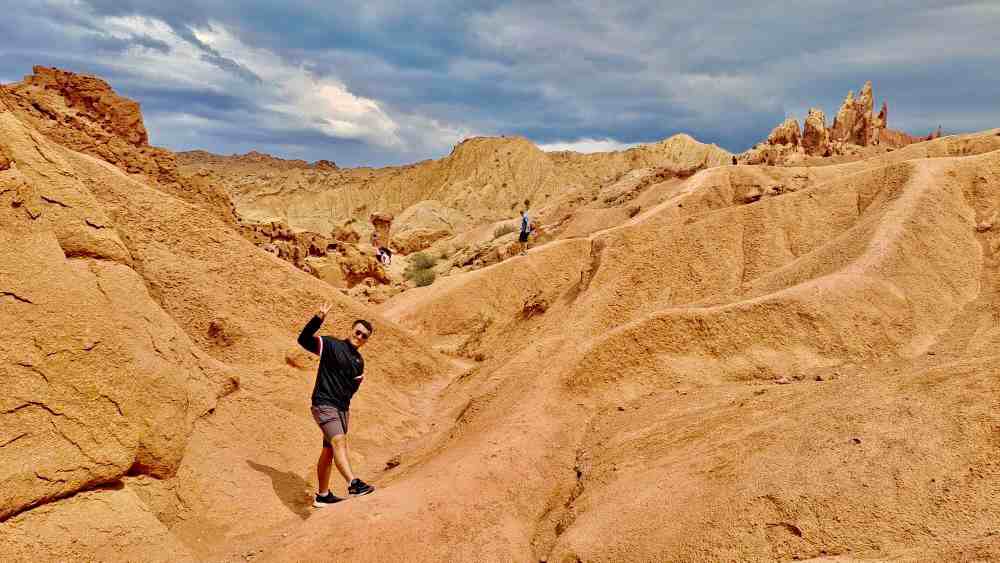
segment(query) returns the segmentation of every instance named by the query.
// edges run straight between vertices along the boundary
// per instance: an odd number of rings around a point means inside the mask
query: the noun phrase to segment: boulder
[[[322,235],[307,231],[293,231],[283,220],[275,220],[259,223],[248,223],[242,222],[237,226],[241,235],[266,251],[275,255],[293,264],[300,269],[309,273],[315,274],[314,270],[307,264],[307,258],[325,256],[330,240]]]
[[[413,205],[402,212],[393,224],[391,232],[391,243],[394,250],[402,254],[407,254],[425,249],[440,240],[454,235],[457,227],[463,226],[464,219],[461,213],[434,200],[426,200]]]
[[[394,218],[392,214],[384,212],[373,212],[369,218],[375,232],[381,241],[389,241]]]
[[[374,254],[363,253],[356,245],[345,243],[331,243],[327,259],[335,261],[340,270],[343,283],[348,287],[352,287],[365,280],[370,279],[380,284],[390,284],[390,279],[382,264],[378,262]],[[334,277],[328,273],[327,277]]]
[[[356,244],[360,242],[360,236],[353,226],[354,220],[352,219],[341,225],[335,226],[331,234],[332,238],[337,241]]]
[[[803,131],[801,139],[801,143],[805,153],[811,156],[824,156],[830,153],[829,138],[829,133],[826,127],[825,115],[822,110],[815,108],[810,108],[809,112],[804,122]]]
[[[134,259],[117,227],[95,198],[93,186],[104,187],[107,177],[85,183],[74,166],[85,157],[73,155],[30,130],[9,111],[0,111],[0,148],[24,167],[0,174],[0,324],[0,377],[5,391],[0,398],[0,519],[81,490],[116,481],[128,473],[169,477],[179,468],[195,420],[216,405],[217,398],[236,384],[157,303],[150,291],[157,291],[133,267]]]
[[[798,145],[800,141],[800,130],[798,122],[796,119],[789,117],[781,124],[772,130],[768,137],[768,143],[774,145]]]

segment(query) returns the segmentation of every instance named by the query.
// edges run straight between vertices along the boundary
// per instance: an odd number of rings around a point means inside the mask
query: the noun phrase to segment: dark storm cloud
[[[1000,126],[1000,72],[1000,3],[893,1],[874,4],[834,2],[715,3],[642,1],[623,3],[583,0],[572,2],[422,2],[364,0],[318,3],[310,0],[233,2],[218,0],[90,0],[72,5],[54,0],[20,8],[0,21],[0,77],[27,74],[31,63],[56,64],[99,74],[142,103],[153,139],[174,148],[203,148],[225,152],[259,149],[311,160],[328,158],[343,164],[396,163],[445,154],[452,138],[431,124],[488,134],[523,134],[539,143],[610,138],[624,143],[654,141],[680,131],[736,151],[754,144],[789,113],[801,118],[810,106],[821,107],[831,119],[847,91],[873,79],[877,101],[889,100],[890,126],[923,134],[940,124],[952,132]],[[247,48],[273,53],[290,69],[306,69],[317,79],[334,81],[355,96],[374,101],[399,127],[399,143],[374,142],[380,133],[350,137],[324,127],[322,113],[297,122],[279,114],[262,90],[272,85],[242,53],[225,52],[203,40],[203,30],[223,29]],[[220,71],[217,83],[176,84],[176,73],[152,78],[100,59],[139,48],[162,53],[179,47],[142,31],[106,33],[106,18],[140,17],[158,21]],[[356,122],[361,129],[374,127],[369,121]]]
[[[127,38],[120,38],[100,35],[96,35],[83,41],[99,52],[104,52],[112,54],[125,52],[130,46],[137,45],[164,53],[169,52],[169,47],[165,42],[146,36],[135,36]]]

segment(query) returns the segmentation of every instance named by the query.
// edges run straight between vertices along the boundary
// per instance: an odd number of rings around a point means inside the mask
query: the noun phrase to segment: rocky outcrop
[[[20,83],[4,86],[11,108],[36,129],[55,142],[68,148],[94,156],[111,163],[128,172],[142,174],[153,180],[170,183],[178,181],[175,159],[169,151],[150,146],[138,103],[115,93],[106,82],[98,78],[36,65],[32,73]]]
[[[304,271],[314,273],[312,268],[306,260],[310,257],[327,256],[327,249],[330,242],[328,238],[316,233],[308,232],[296,232],[291,229],[282,221],[271,221],[271,222],[251,224],[240,223],[239,230],[242,236],[271,253],[293,264]]]
[[[773,165],[798,163],[807,157],[822,156],[861,155],[865,147],[880,147],[886,149],[894,149],[935,137],[917,137],[901,132],[888,129],[888,104],[884,101],[877,115],[873,113],[874,101],[872,85],[868,80],[855,98],[854,91],[849,91],[835,116],[833,124],[827,128],[825,115],[820,109],[811,108],[804,122],[800,137],[797,119],[790,118],[771,131],[766,140],[740,155],[737,160],[746,164],[768,164]]]
[[[826,156],[830,148],[829,139],[829,133],[826,127],[826,120],[825,115],[820,109],[814,108],[810,108],[809,112],[804,122],[801,144],[804,151],[807,155],[816,156]]]
[[[330,235],[334,240],[342,242],[357,244],[360,242],[360,235],[354,227],[355,220],[349,218],[344,224],[336,226]]]
[[[800,131],[798,121],[793,118],[787,118],[784,122],[772,130],[768,137],[767,142],[773,145],[798,145],[800,142]]]
[[[436,201],[430,200],[420,202],[408,208],[402,212],[393,224],[391,235],[392,248],[402,254],[407,254],[425,249],[439,240],[452,236],[464,221],[461,213]]]
[[[132,239],[118,230],[116,213],[105,211],[96,193],[117,182],[117,189],[129,189],[129,179],[51,142],[5,106],[0,106],[0,151],[15,164],[0,173],[0,379],[4,390],[0,399],[0,520],[33,506],[119,479],[127,473],[168,477],[178,470],[195,420],[213,407],[219,397],[236,386],[219,364],[196,346],[190,337],[156,302],[160,296],[138,272],[150,266],[137,260]]]
[[[361,283],[369,283],[369,285],[382,284],[389,284],[391,281],[383,266],[378,261],[373,254],[364,253],[354,245],[345,243],[335,242],[330,245],[328,263],[335,264],[340,272],[340,278],[344,283],[332,285],[351,287]]]
[[[880,131],[880,144],[887,147],[898,148],[909,144],[936,139],[942,137],[942,130],[940,125],[935,131],[925,136],[915,136],[901,131],[885,128]]]
[[[394,218],[392,214],[384,212],[375,212],[370,215],[369,219],[373,227],[374,233],[378,235],[379,240],[384,241],[390,241],[390,235]]]
[[[52,141],[69,149],[91,155],[114,165],[128,173],[141,175],[162,189],[193,204],[210,210],[229,224],[235,224],[235,211],[231,202],[218,186],[201,178],[181,179],[173,152],[150,145],[139,104],[114,92],[108,83],[98,78],[42,66],[35,66],[32,73],[19,83],[0,86],[0,94],[9,110]]]
[[[490,223],[516,215],[516,206],[527,200],[538,204],[557,199],[571,190],[593,190],[637,168],[674,167],[697,170],[731,163],[732,154],[718,146],[699,142],[688,135],[678,134],[662,141],[606,153],[583,154],[568,151],[546,152],[523,137],[479,137],[463,140],[444,158],[402,166],[381,168],[338,168],[310,167],[301,162],[285,161],[257,153],[240,156],[220,156],[198,151],[178,155],[181,174],[185,178],[206,173],[215,185],[224,186],[244,219],[259,221],[279,218],[295,229],[326,233],[349,218],[368,222],[373,212],[396,216],[419,201],[434,200],[459,211],[472,223]],[[363,241],[367,241],[371,231],[359,228]],[[388,241],[389,229],[380,231],[380,240]]]
[[[374,284],[389,284],[391,280],[388,274],[372,253],[362,252],[358,247],[360,236],[351,226],[353,221],[337,227],[330,237],[307,231],[295,231],[282,221],[276,220],[257,224],[240,223],[239,228],[241,235],[266,251],[293,264],[298,268],[336,287],[352,287],[367,280]]]
[[[875,143],[878,137],[875,120],[872,115],[873,107],[872,82],[867,81],[856,99],[853,91],[849,91],[835,117],[831,130],[831,140],[862,146],[867,146]]]

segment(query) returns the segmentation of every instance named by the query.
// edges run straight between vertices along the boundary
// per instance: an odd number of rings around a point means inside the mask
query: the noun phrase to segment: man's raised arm
[[[315,334],[322,324],[325,317],[331,306],[330,304],[324,304],[314,316],[310,319],[302,330],[297,340],[300,346],[308,351],[318,355],[322,354],[322,341],[321,337]]]

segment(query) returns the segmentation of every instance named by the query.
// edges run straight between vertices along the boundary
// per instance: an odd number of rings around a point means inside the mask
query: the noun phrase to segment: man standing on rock
[[[329,488],[332,465],[335,461],[338,470],[347,482],[349,496],[365,495],[374,491],[374,487],[355,477],[351,468],[348,453],[347,435],[350,402],[363,380],[364,361],[359,351],[367,342],[373,331],[372,325],[366,320],[356,320],[352,326],[352,331],[345,340],[315,334],[331,308],[331,304],[324,304],[303,329],[298,338],[298,343],[307,350],[319,356],[320,360],[312,397],[311,414],[323,433],[323,448],[317,464],[318,490],[313,503],[313,507],[324,507],[343,500],[332,493]]]

